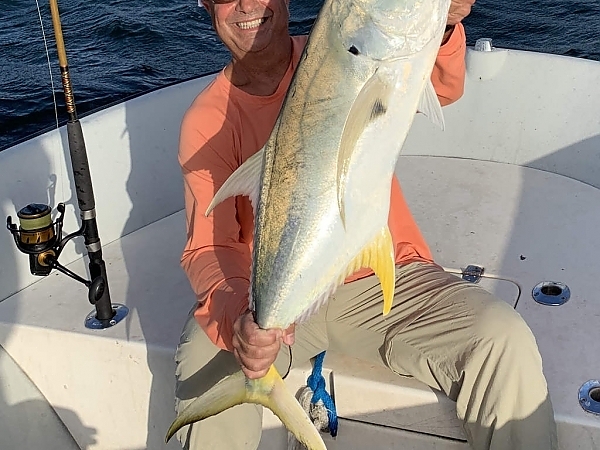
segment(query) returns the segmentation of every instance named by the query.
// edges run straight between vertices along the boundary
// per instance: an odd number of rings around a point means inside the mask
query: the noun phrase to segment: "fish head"
[[[360,55],[376,61],[392,61],[397,59],[409,57],[421,51],[431,43],[435,41],[439,46],[446,23],[451,0],[353,0],[349,3],[339,0],[332,7],[332,12],[339,15],[341,41],[348,51],[356,55]]]

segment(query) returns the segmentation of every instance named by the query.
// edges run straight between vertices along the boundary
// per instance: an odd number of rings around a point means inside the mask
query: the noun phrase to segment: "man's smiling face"
[[[203,4],[211,16],[214,28],[223,42],[233,55],[234,59],[241,60],[247,53],[258,53],[266,51],[289,37],[288,29],[289,13],[287,0],[202,0]]]

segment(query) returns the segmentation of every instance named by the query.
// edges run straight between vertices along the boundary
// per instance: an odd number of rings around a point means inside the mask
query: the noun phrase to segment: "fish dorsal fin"
[[[418,108],[418,112],[422,113],[432,121],[435,125],[439,126],[441,130],[445,129],[444,117],[440,103],[432,83],[430,79],[429,79],[422,94]]]
[[[366,246],[362,250],[351,262],[348,266],[344,278],[352,274],[361,268],[367,267],[372,269],[379,279],[382,288],[384,301],[383,310],[383,316],[387,315],[390,311],[393,303],[395,284],[395,264],[393,240],[387,224],[386,224],[371,242]]]
[[[260,175],[262,170],[264,150],[263,148],[245,161],[242,165],[237,168],[216,193],[206,211],[205,216],[208,216],[215,207],[224,200],[232,196],[245,195],[249,197],[255,212],[260,186]]]
[[[345,211],[344,200],[348,173],[352,157],[358,140],[365,129],[369,124],[386,113],[393,86],[390,80],[381,75],[380,71],[376,71],[363,87],[356,98],[348,114],[341,137],[338,155],[337,172],[337,187],[338,205],[342,221],[345,226]]]

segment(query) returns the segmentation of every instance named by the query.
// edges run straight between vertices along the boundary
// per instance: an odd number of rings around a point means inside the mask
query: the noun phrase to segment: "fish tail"
[[[309,450],[327,450],[320,435],[296,399],[288,389],[274,366],[271,366],[268,372],[264,377],[253,380],[247,379],[241,371],[224,379],[190,404],[179,414],[167,432],[166,443],[183,426],[196,422],[217,414],[233,406],[245,403],[252,403],[259,404],[268,408],[278,417],[289,431]]]

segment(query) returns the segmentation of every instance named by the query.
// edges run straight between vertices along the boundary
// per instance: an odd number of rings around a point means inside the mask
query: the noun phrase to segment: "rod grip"
[[[76,192],[80,211],[88,211],[95,208],[95,202],[85,143],[80,122],[78,121],[68,121],[67,126],[69,147],[73,172],[75,180]]]

